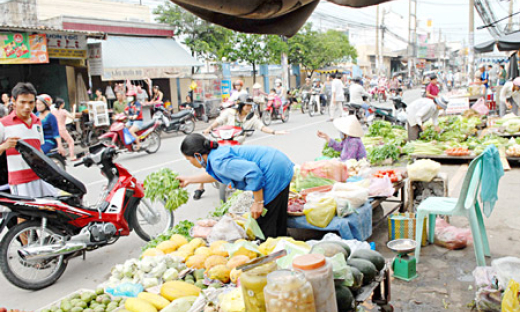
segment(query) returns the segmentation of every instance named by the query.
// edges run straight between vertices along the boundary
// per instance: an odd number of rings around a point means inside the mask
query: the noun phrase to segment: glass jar
[[[240,281],[243,293],[244,301],[247,312],[266,312],[266,309],[264,295],[264,288],[267,283],[267,275],[277,269],[277,266],[275,262],[271,262],[242,273],[240,277]]]
[[[264,293],[267,312],[315,312],[315,306],[312,287],[310,283],[305,278],[303,273],[295,271],[283,270],[279,271],[274,271],[267,276],[267,285],[264,289]]]
[[[312,286],[315,304],[315,312],[337,312],[337,307],[332,266],[323,255],[317,254],[308,254],[294,258],[292,265],[294,269],[303,273]]]

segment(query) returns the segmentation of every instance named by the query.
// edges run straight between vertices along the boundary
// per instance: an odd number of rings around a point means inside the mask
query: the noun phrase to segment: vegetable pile
[[[462,147],[452,147],[454,148],[450,148],[445,151],[446,154],[452,156],[466,156],[470,153],[468,148]]]
[[[392,183],[396,183],[402,180],[403,177],[402,176],[401,172],[397,171],[393,169],[387,169],[385,170],[379,170],[375,173],[372,175],[376,178],[383,178],[387,175]]]
[[[154,239],[148,242],[141,250],[144,251],[150,248],[155,248],[159,243],[170,240],[172,236],[176,235],[180,235],[184,237],[189,240],[191,238],[189,233],[191,229],[194,225],[194,223],[187,220],[183,220],[173,227],[169,229],[165,232],[159,235]]]
[[[147,176],[144,182],[145,192],[145,197],[153,201],[165,201],[165,208],[169,210],[175,210],[188,201],[189,195],[185,189],[181,188],[179,180],[177,180],[178,174],[167,168],[164,168]]]
[[[399,160],[401,152],[401,148],[394,145],[386,144],[384,145],[368,147],[367,150],[367,160],[373,165],[380,165],[388,159],[394,161]]]

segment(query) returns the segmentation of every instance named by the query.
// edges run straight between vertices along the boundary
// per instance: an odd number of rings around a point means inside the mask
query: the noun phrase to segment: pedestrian
[[[13,105],[12,96],[10,97],[8,93],[3,93],[1,97],[2,106],[6,109],[7,112],[6,115],[10,114],[13,110]],[[2,117],[1,115],[0,117]]]
[[[437,81],[438,77],[434,74],[433,73],[430,77],[430,82],[426,88],[426,97],[432,100],[433,100],[438,97],[439,91],[440,93],[439,87]]]
[[[164,96],[162,90],[161,92],[159,86],[155,85],[153,88],[153,91],[152,102],[162,102]]]
[[[486,70],[486,66],[483,64],[482,63],[479,67],[480,80],[480,84],[485,86],[486,90],[489,88],[489,74]],[[478,83],[478,80],[477,81]]]
[[[60,98],[56,98],[55,104],[56,108],[55,114],[58,122],[59,132],[62,139],[64,139],[68,146],[70,159],[73,161],[77,160],[74,150],[74,140],[71,136],[66,128],[66,122],[67,118],[74,120],[74,116],[69,112],[65,108],[65,104],[64,100]]]
[[[325,96],[327,101],[327,106],[330,106],[330,104],[332,96],[332,76],[329,74],[327,74],[325,84],[324,82],[322,92]]]
[[[498,85],[500,86],[504,86],[506,82],[507,73],[504,64],[500,64],[499,66],[498,81]]]
[[[338,111],[341,116],[342,109],[342,105],[345,100],[345,97],[343,87],[344,87],[340,77],[342,77],[341,73],[337,72],[337,73],[332,74],[332,90],[331,101],[330,105],[329,110],[330,117],[328,121],[333,121],[336,116],[336,111]]]
[[[408,140],[410,141],[417,140],[420,136],[421,132],[425,130],[424,124],[431,119],[435,129],[435,131],[440,132],[438,117],[440,109],[446,109],[447,103],[442,97],[437,97],[433,100],[428,98],[421,98],[414,101],[409,105],[407,109],[408,133]]]
[[[449,87],[453,88],[454,86],[454,76],[452,71],[450,70],[446,76],[447,84]]]
[[[20,82],[13,88],[12,93],[14,100],[14,112],[0,119],[0,154],[6,154],[8,166],[8,177],[11,193],[17,195],[31,197],[37,197],[52,196],[56,194],[55,189],[47,183],[41,180],[14,148],[19,140],[23,140],[37,150],[41,151],[41,145],[44,144],[43,132],[41,123],[37,116],[32,113],[36,105],[36,91],[34,87],[31,83],[24,83]]]
[[[506,114],[506,107],[511,108],[514,115],[518,116],[519,114],[520,81],[520,77],[517,77],[513,80],[507,81],[501,90],[500,96],[499,111],[499,116],[502,117]]]
[[[490,86],[492,86],[493,87],[497,85],[498,75],[497,71],[494,69],[493,65],[488,65],[489,87]]]
[[[270,147],[249,145],[237,146],[220,146],[217,142],[209,140],[200,134],[190,134],[183,141],[181,145],[181,152],[192,165],[198,168],[204,168],[207,172],[194,176],[178,176],[182,187],[195,183],[209,183],[218,182],[235,187],[236,189],[253,192],[254,202],[250,209],[252,218],[256,219],[265,237],[278,237],[287,235],[287,208],[290,183],[294,173],[294,165],[288,157],[278,150]]]
[[[96,96],[95,101],[101,101],[105,103],[107,103],[107,101],[106,97],[102,94],[102,91],[99,87],[95,92]]]
[[[120,92],[117,92],[116,95],[116,99],[117,99],[113,104],[113,109],[115,114],[119,114],[124,113],[124,111],[127,105],[127,101],[126,101],[124,93]]]
[[[340,132],[341,142],[337,142],[336,140],[329,137],[328,135],[321,131],[316,132],[318,137],[324,139],[328,142],[328,147],[332,148],[336,151],[341,152],[340,157],[341,161],[345,161],[351,159],[355,159],[358,161],[366,157],[366,150],[361,139],[364,133],[360,124],[355,115],[350,115],[350,116],[339,118],[334,121],[334,125],[339,132]]]
[[[44,137],[44,144],[42,144],[41,148],[44,154],[48,154],[51,150],[57,147],[60,154],[65,155],[65,150],[63,147],[59,131],[58,122],[55,115],[51,112],[52,98],[46,94],[41,95],[37,96],[36,107],[37,111],[37,115],[40,120],[42,124],[43,133]]]

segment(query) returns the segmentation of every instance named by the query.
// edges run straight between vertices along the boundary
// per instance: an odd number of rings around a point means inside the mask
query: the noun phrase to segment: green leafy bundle
[[[333,158],[339,158],[341,154],[341,152],[340,151],[336,151],[332,148],[328,146],[328,142],[325,142],[322,152],[322,155],[326,157]],[[341,139],[336,139],[337,142],[341,142]]]
[[[161,200],[165,200],[165,208],[172,211],[176,209],[187,202],[189,198],[188,192],[184,189],[180,187],[180,181],[176,179],[178,174],[167,168],[164,168],[147,176],[144,182],[145,192],[145,197],[153,201]]]
[[[220,206],[216,208],[213,212],[208,213],[208,218],[218,218],[223,217],[237,200],[239,195],[244,192],[243,191],[237,190],[227,199],[226,203],[222,202]]]
[[[333,185],[336,181],[329,179],[315,176],[314,174],[310,173],[304,178],[299,174],[296,177],[293,182],[294,184],[294,188],[298,193],[302,190],[321,186],[328,185]]]
[[[189,240],[191,240],[191,237],[189,233],[191,229],[194,225],[194,223],[186,220],[180,222],[172,228],[169,229],[165,232],[159,235],[154,239],[148,242],[142,249],[143,253],[147,249],[151,248],[155,248],[161,242],[169,240],[174,234],[179,234],[185,236]]]
[[[393,161],[397,161],[400,157],[401,149],[395,145],[385,144],[386,145],[374,146],[367,148],[367,160],[373,165],[378,165],[388,159],[392,159]]]

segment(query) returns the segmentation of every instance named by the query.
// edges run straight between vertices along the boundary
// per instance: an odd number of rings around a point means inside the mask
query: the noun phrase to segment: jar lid
[[[325,265],[326,265],[326,259],[324,255],[318,254],[309,254],[305,255],[302,255],[294,258],[294,259],[292,264],[295,269],[307,270],[311,270],[319,268]]]

